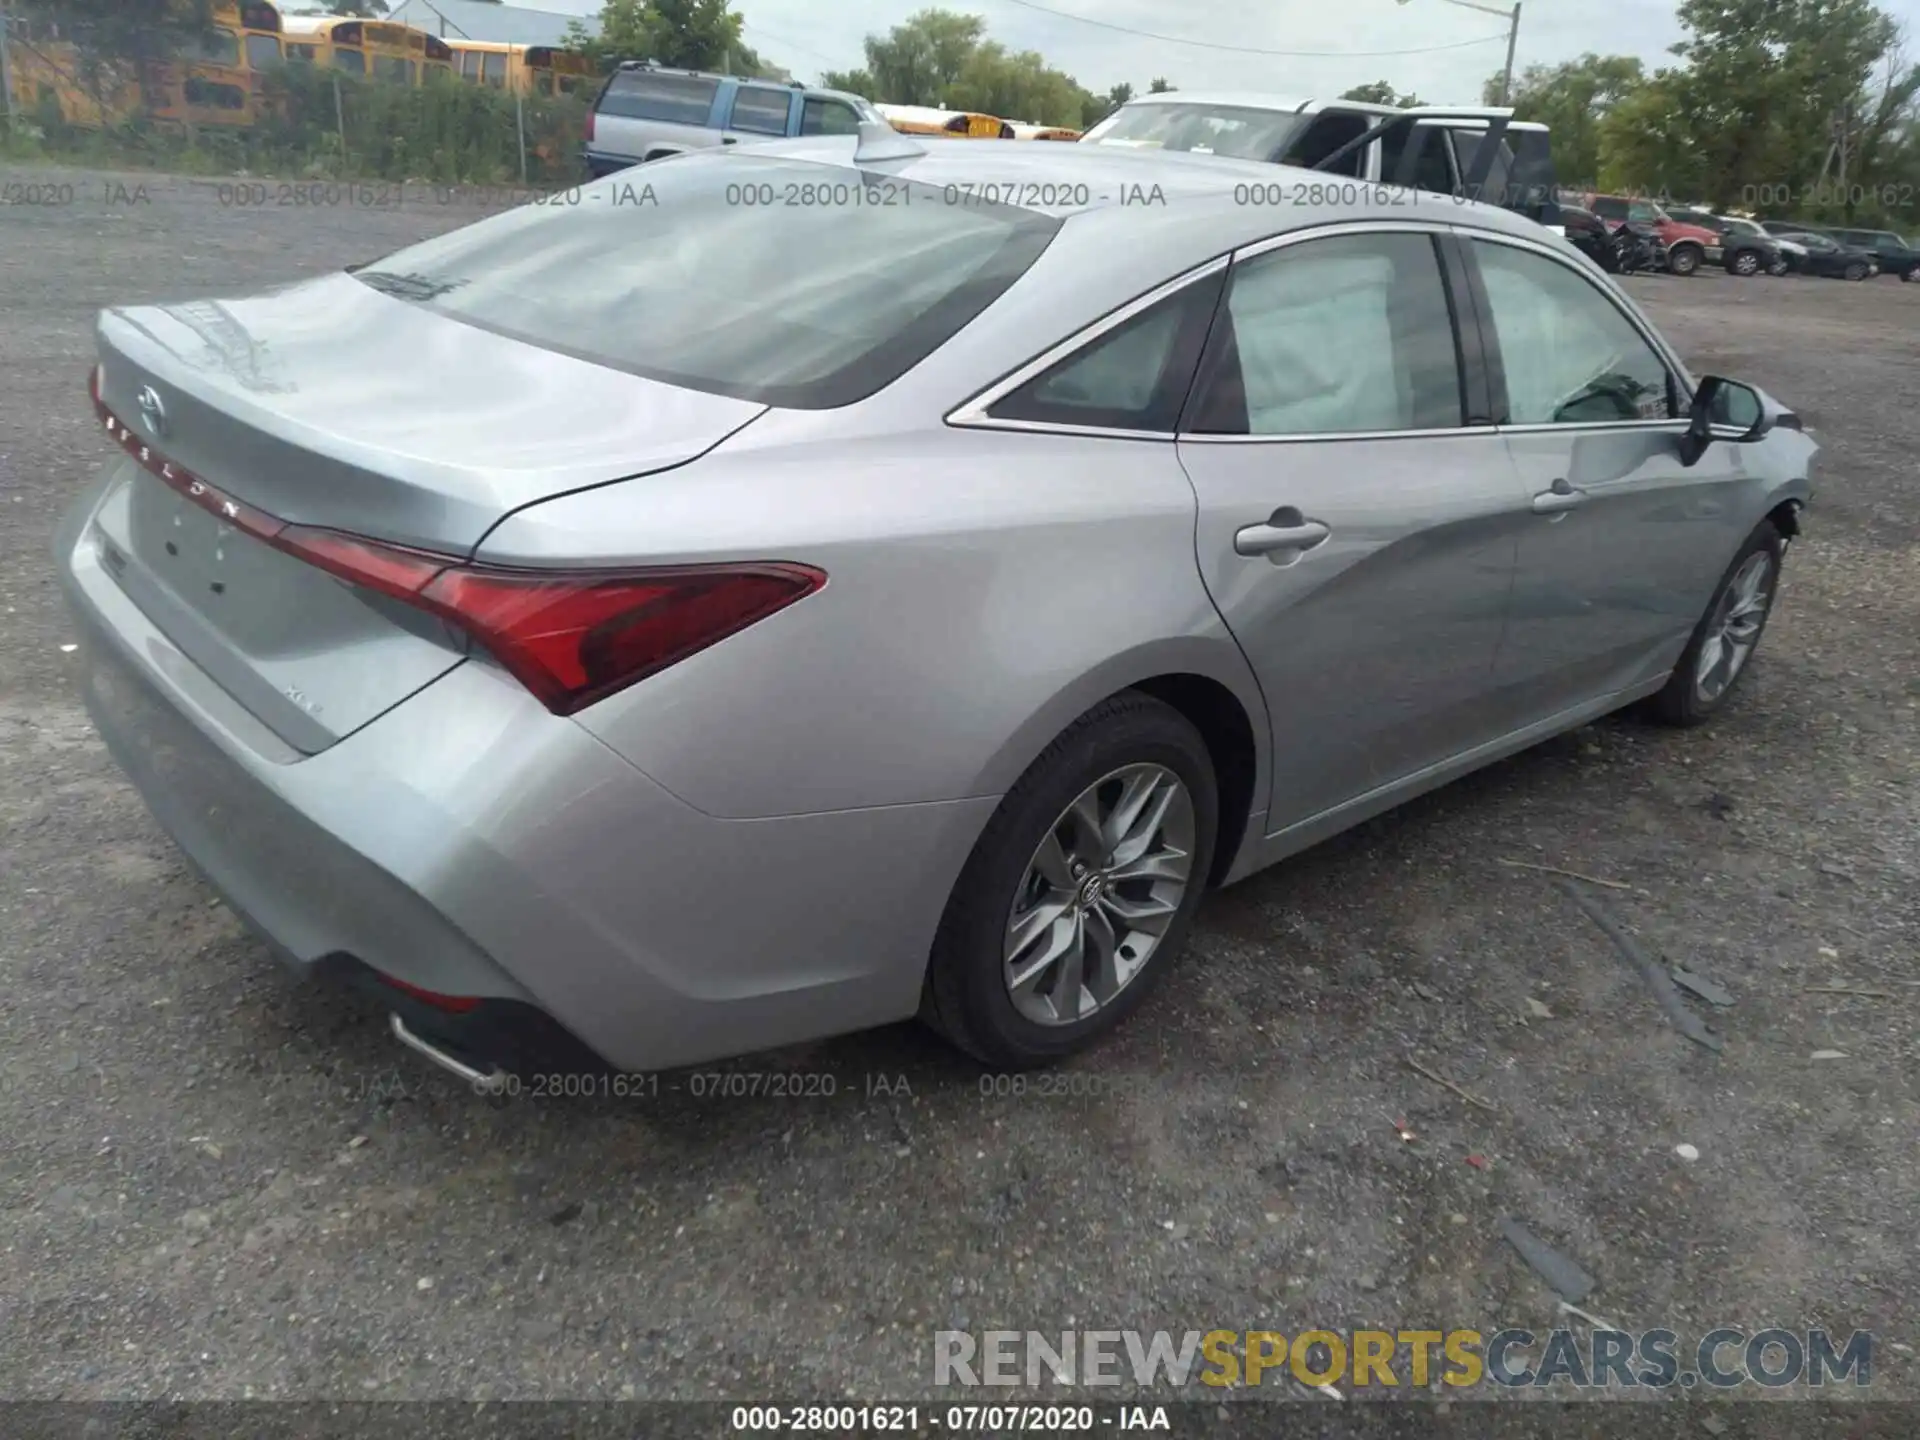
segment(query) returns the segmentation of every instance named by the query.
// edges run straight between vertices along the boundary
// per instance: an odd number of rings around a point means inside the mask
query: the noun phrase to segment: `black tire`
[[[1750,249],[1742,249],[1728,256],[1725,262],[1725,267],[1729,273],[1741,277],[1751,277],[1757,275],[1765,267],[1760,253]]]
[[[1906,283],[1920,282],[1920,263],[1904,271],[1901,275],[1902,281]]]
[[[950,897],[934,941],[922,997],[921,1018],[960,1049],[987,1065],[1012,1070],[1042,1067],[1083,1049],[1121,1023],[1148,995],[1177,957],[1207,884],[1218,830],[1218,790],[1208,747],[1193,724],[1171,706],[1137,691],[1127,691],[1108,699],[1075,721],[1031,764],[1002,801],[973,850]],[[1003,946],[1016,892],[1039,845],[1079,794],[1120,766],[1150,762],[1169,769],[1187,788],[1194,811],[1194,841],[1189,882],[1176,912],[1142,969],[1102,1006],[1081,1021],[1057,1025],[1037,1023],[1016,1010],[1003,975]]]
[[[1779,277],[1787,275],[1792,269],[1791,263],[1783,254],[1769,262],[1766,268],[1767,274],[1772,277]]]
[[[1669,249],[1667,264],[1671,274],[1682,277],[1691,276],[1699,269],[1704,258],[1704,253],[1700,246],[1684,242]]]
[[[1757,526],[1725,570],[1666,686],[1646,703],[1650,717],[1671,727],[1688,728],[1704,723],[1722,710],[1751,667],[1752,654],[1757,652],[1778,593],[1782,564],[1787,547],[1785,539],[1770,518]],[[1702,694],[1698,676],[1699,659],[1731,585],[1751,557],[1764,551],[1772,557],[1773,568],[1766,611],[1762,615],[1746,662],[1723,691],[1710,699]]]
[[[1843,273],[1845,279],[1852,282],[1861,282],[1867,280],[1869,272],[1868,267],[1864,262],[1853,262],[1848,265]]]

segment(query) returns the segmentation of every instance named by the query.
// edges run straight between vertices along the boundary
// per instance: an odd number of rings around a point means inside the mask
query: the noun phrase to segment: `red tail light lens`
[[[811,567],[770,563],[635,572],[622,575],[588,572],[561,573],[457,567],[442,571],[422,593],[421,600],[473,634],[510,672],[557,714],[568,714],[671,665],[759,621],[819,588],[827,577]]]
[[[244,533],[354,584],[435,613],[467,632],[555,714],[572,714],[775,613],[825,585],[827,576],[812,566],[775,562],[620,571],[517,570],[467,564],[461,559],[326,529],[290,524],[224,494],[152,450],[106,409],[97,368],[92,383],[95,406],[109,434],[152,473],[187,498]]]
[[[478,997],[452,996],[424,989],[380,972],[375,972],[381,981],[392,988],[440,1010],[457,1014],[469,1013],[478,1008],[481,1002]]]
[[[592,142],[595,138],[595,113],[591,108],[585,118],[584,127],[584,139],[588,142]]]

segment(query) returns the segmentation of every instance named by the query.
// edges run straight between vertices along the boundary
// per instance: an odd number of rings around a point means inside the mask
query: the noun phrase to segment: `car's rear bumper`
[[[164,637],[102,567],[90,528],[103,488],[97,483],[69,514],[57,541],[59,572],[80,631],[85,701],[103,738],[158,820],[218,890],[286,958],[305,970],[365,969],[441,995],[484,998],[487,1017],[541,1010],[612,1065],[631,1070],[672,1067],[893,1021],[915,1013],[928,948],[950,885],[995,803],[993,798],[753,820],[717,820],[679,801],[572,721],[555,717],[491,665],[469,661],[322,753],[305,758],[283,747]],[[396,1001],[394,1008],[434,1025],[435,1015]]]

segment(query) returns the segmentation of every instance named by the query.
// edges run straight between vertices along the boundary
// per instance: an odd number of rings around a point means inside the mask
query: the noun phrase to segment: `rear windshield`
[[[719,81],[708,78],[643,71],[622,71],[614,73],[598,103],[598,112],[612,117],[668,121],[692,125],[706,125]]]
[[[1114,144],[1269,161],[1276,160],[1307,120],[1294,112],[1219,105],[1164,103],[1126,105],[1082,137],[1082,143]]]
[[[901,376],[999,297],[1040,255],[1062,222],[1012,205],[948,204],[941,189],[820,163],[709,151],[654,162],[635,180],[633,171],[436,237],[354,272],[360,281],[395,297],[544,348],[679,385],[787,407],[828,408],[863,399]]]

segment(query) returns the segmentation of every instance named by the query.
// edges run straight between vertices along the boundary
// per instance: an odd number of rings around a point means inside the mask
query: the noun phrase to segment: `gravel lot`
[[[1914,1399],[1920,1120],[1920,787],[1920,490],[1913,478],[1920,285],[1703,278],[1629,282],[1698,366],[1751,379],[1801,407],[1825,445],[1812,510],[1759,664],[1722,723],[1684,736],[1611,720],[1481,773],[1208,901],[1182,973],[1114,1042],[1066,1072],[1085,1094],[983,1095],[979,1075],[910,1025],[738,1064],[831,1072],[831,1099],[482,1100],[395,1049],[375,1012],[296,984],[188,871],[99,746],[77,701],[47,544],[59,512],[106,450],[83,395],[97,307],[249,290],[368,258],[479,213],[420,192],[398,208],[227,205],[211,183],[0,169],[0,186],[74,186],[0,213],[0,1135],[0,1397],[675,1398],[931,1394],[932,1330],[1554,1324],[1554,1297],[1497,1236],[1497,1217],[1516,1214],[1600,1281],[1586,1308],[1631,1328],[1788,1325],[1876,1332],[1875,1392]],[[1649,949],[1713,975],[1735,994],[1718,1057],[1679,1036],[1640,980],[1549,878],[1500,861],[1561,866],[1631,887],[1598,892]],[[1488,1103],[1479,1109],[1409,1068],[1411,1056]]]

